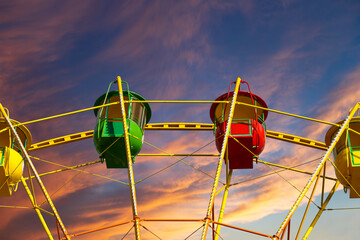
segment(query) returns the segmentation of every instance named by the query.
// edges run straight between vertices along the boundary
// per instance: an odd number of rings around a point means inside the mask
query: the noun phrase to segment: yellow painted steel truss
[[[315,182],[311,195],[308,202],[307,209],[312,201],[316,186],[320,178],[332,180],[335,184],[325,201],[321,200],[321,205],[318,212],[306,233],[303,239],[307,239],[308,236],[330,200],[339,184],[337,179],[325,176],[325,169],[322,176],[321,172],[334,146],[339,139],[343,131],[348,128],[349,122],[356,111],[359,111],[360,103],[357,103],[355,107],[350,112],[348,117],[341,126],[333,123],[278,111],[257,106],[256,108],[263,109],[276,113],[336,126],[340,127],[339,131],[332,143],[328,146],[321,142],[293,135],[267,130],[266,136],[275,139],[313,148],[326,151],[317,168],[313,173],[300,170],[263,161],[259,159],[258,162],[263,164],[310,175],[312,175],[282,223],[275,235],[269,235],[248,230],[222,223],[226,200],[229,189],[233,184],[231,182],[232,170],[226,169],[226,183],[223,183],[223,187],[218,190],[217,188],[221,171],[222,163],[227,161],[225,152],[228,136],[224,137],[223,149],[220,154],[202,153],[195,153],[189,154],[185,153],[169,154],[171,153],[151,154],[140,154],[137,156],[169,156],[175,158],[181,156],[186,157],[190,156],[203,157],[219,157],[217,169],[205,218],[203,219],[140,219],[137,209],[136,197],[131,158],[129,148],[126,121],[123,121],[128,162],[129,167],[128,171],[129,183],[124,183],[129,186],[132,201],[133,219],[125,222],[80,233],[68,234],[50,198],[42,184],[40,176],[74,169],[85,166],[91,163],[65,168],[51,172],[38,175],[28,155],[27,158],[27,163],[32,169],[34,176],[32,176],[29,169],[29,177],[20,179],[22,182],[33,206],[44,228],[49,239],[54,239],[50,232],[41,213],[43,210],[36,203],[32,182],[33,177],[38,181],[49,204],[52,209],[51,215],[55,216],[56,220],[60,225],[61,230],[64,235],[63,239],[67,239],[89,233],[125,224],[132,223],[135,231],[135,236],[137,240],[141,240],[140,231],[141,222],[151,221],[186,222],[203,222],[202,240],[205,240],[210,226],[212,223],[213,239],[218,239],[220,231],[220,226],[224,226],[243,231],[275,240],[283,239],[285,232],[289,225],[290,219],[305,196],[311,185]],[[214,131],[214,125],[207,123],[154,123],[145,125],[145,130],[174,131]],[[34,151],[62,144],[69,143],[93,137],[93,131],[85,131],[48,140],[31,145],[28,151]],[[214,198],[223,191],[223,197],[218,222],[211,215],[213,212]],[[80,110],[36,120],[20,124],[22,125],[37,122],[78,113],[105,106],[105,105]],[[230,102],[226,101],[145,101],[149,103],[199,103]],[[124,104],[130,102],[124,100],[121,94],[120,101],[106,105],[121,104],[123,116],[125,116],[124,108]],[[256,107],[249,104],[236,102],[236,93],[232,102],[232,110],[236,104],[240,104]],[[307,210],[305,212],[296,237],[298,239],[302,224],[307,214]],[[122,93],[121,80],[119,76],[117,80],[120,94]],[[233,111],[230,109],[228,125],[231,123],[232,115]],[[0,109],[3,115],[7,116],[1,104]],[[241,81],[239,77],[235,88],[237,89]],[[30,189],[26,182],[28,180],[31,184]],[[227,127],[227,135],[229,132],[229,125]],[[94,161],[92,164],[97,163],[101,161]],[[143,101],[130,101],[133,102],[145,102]],[[321,196],[324,197],[324,189]]]

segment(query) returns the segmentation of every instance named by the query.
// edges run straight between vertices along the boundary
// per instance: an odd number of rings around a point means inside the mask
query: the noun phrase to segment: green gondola
[[[94,110],[95,116],[97,116],[97,123],[95,127],[93,139],[97,151],[102,159],[105,159],[107,168],[128,168],[123,127],[121,108],[120,104],[116,104],[100,108]],[[143,143],[144,127],[149,121],[151,117],[151,109],[149,103],[125,103],[125,109],[128,128],[132,162],[135,163],[135,156],[140,152]],[[95,102],[94,106],[120,101],[119,91],[113,91],[102,95]],[[124,100],[141,100],[146,101],[143,97],[133,92],[127,91],[123,91]]]

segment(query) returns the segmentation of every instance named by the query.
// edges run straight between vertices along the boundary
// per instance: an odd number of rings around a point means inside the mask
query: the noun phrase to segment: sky
[[[302,1],[298,0],[252,1],[189,0],[181,1],[48,1],[42,0],[16,1],[0,1],[0,103],[9,110],[11,119],[23,122],[91,107],[99,96],[106,92],[108,85],[119,76],[129,84],[130,89],[148,100],[213,100],[229,90],[229,84],[239,76],[250,84],[251,91],[265,100],[269,108],[331,122],[337,122],[345,118],[350,110],[360,99],[360,4],[359,0],[333,1]],[[127,169],[106,169],[105,164],[98,163],[82,169],[87,172],[69,171],[41,177],[69,233],[73,234],[131,220],[132,214],[129,186],[99,176],[127,182]],[[310,176],[287,171],[251,180],[275,170],[259,163],[251,170],[235,170],[231,183],[240,183],[230,187],[224,218],[225,223],[271,235],[276,232]],[[180,162],[155,175],[136,184],[139,218],[144,219],[203,219],[206,215],[213,179],[218,161],[217,157],[194,157],[183,159],[192,166]],[[10,198],[0,198],[0,239],[12,240],[25,238],[37,240],[48,239],[23,187],[19,186],[18,190]],[[360,233],[359,199],[350,199],[340,186],[327,208],[356,208],[352,210],[326,210],[308,239],[357,239]],[[213,132],[145,131],[145,143],[141,153],[160,153],[152,145],[169,153],[190,153],[200,148],[202,153],[216,153]],[[39,174],[61,168],[51,163],[72,166],[99,160],[92,138],[29,153]],[[325,152],[268,138],[260,159],[289,167],[315,160],[298,168],[313,172]],[[26,125],[32,135],[32,143],[94,129],[97,120],[91,110],[82,113]],[[210,104],[179,104],[151,103],[152,113],[151,123],[185,122],[211,123],[209,115]],[[270,112],[266,122],[267,129],[312,139],[323,142],[329,126]],[[200,239],[201,223],[143,222],[142,239],[184,239],[195,232],[189,239]],[[139,157],[134,164],[134,177],[137,182],[178,160],[170,157]],[[130,231],[124,239],[135,239],[130,224],[76,237],[72,239],[121,239]],[[222,227],[221,235],[222,239],[265,239],[250,234]],[[307,202],[305,199],[292,219],[291,235],[294,239]],[[300,237],[304,233],[317,211],[317,207],[312,203]],[[55,238],[57,234],[55,220],[45,213],[45,218]],[[322,189],[318,187],[313,201],[320,205]],[[35,185],[36,201],[40,204],[45,199]],[[217,216],[222,194],[215,198],[215,207]],[[324,187],[327,192],[332,188],[333,181],[327,180]],[[328,164],[327,174],[334,177],[334,169]],[[2,206],[19,206],[28,208],[7,208]],[[224,182],[224,167],[219,181]],[[49,211],[47,203],[41,206]]]

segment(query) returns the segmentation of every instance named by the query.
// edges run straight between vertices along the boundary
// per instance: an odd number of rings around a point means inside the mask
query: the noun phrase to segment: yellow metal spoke
[[[103,107],[112,105],[119,104],[119,102],[111,102],[113,103],[103,104],[105,105],[100,105],[93,107],[73,111],[61,114],[51,116],[34,120],[29,121],[21,123],[12,126],[16,127],[20,126],[34,123],[44,121],[53,119],[66,116],[83,112],[92,110]],[[5,128],[1,130],[0,129],[0,133],[7,130],[9,128]]]
[[[320,159],[321,158],[316,158],[318,159],[313,160],[297,165],[293,167],[288,167],[277,164],[272,163],[263,161],[263,160],[258,159],[257,162],[260,163],[268,165],[273,166],[280,168],[283,168],[284,170],[288,170],[292,171],[309,175],[312,175],[312,172],[305,171],[297,169],[294,167],[300,166],[304,164],[312,162]],[[319,177],[326,179],[335,181],[337,180],[336,178],[328,177],[324,175],[322,175]],[[255,159],[254,161],[256,161]]]
[[[331,190],[328,195],[326,199],[321,206],[321,207],[316,215],[313,220],[309,227],[304,235],[303,240],[306,240],[307,238],[310,234],[317,222],[321,215],[325,209],[325,208],[329,202],[336,190],[340,182],[338,181],[336,181],[336,182]]]
[[[272,109],[246,103],[242,102],[236,102],[236,104],[243,105],[259,109],[265,110],[276,113],[289,116],[298,118],[312,121],[326,124],[330,125],[339,126],[339,124],[329,122],[312,118],[301,116],[302,115],[293,114],[282,111]],[[151,103],[230,103],[230,101],[173,101],[159,100],[161,101],[153,100],[145,100],[147,101],[139,100],[135,100],[126,102],[133,102],[146,103],[144,102]]]
[[[266,166],[270,168],[271,170],[285,181],[294,188],[301,193],[302,193],[297,187],[284,177],[279,173],[281,171],[276,171],[272,168],[270,164],[266,164]],[[235,138],[233,138],[236,142],[240,144],[240,145],[254,156],[255,157],[259,157],[256,155],[250,150]],[[312,203],[318,207],[318,206],[313,200]],[[309,199],[310,198],[305,195],[305,197]],[[264,161],[261,162],[265,163]],[[230,136],[232,137],[231,134]]]
[[[70,167],[65,167],[65,165],[61,165],[50,161],[47,161],[43,159],[37,158],[32,156],[32,158],[36,160],[45,162],[51,164],[59,166],[64,167],[64,168],[52,171],[39,174],[39,176],[44,176],[49,175],[66,171],[71,170],[81,171],[85,173],[92,174],[94,173],[87,172],[82,170],[77,170],[77,168],[86,167],[84,166],[96,164],[99,163],[103,162],[100,160],[95,161],[86,163],[84,164],[77,165]],[[27,178],[23,178],[26,180],[30,179],[30,177],[25,177]],[[102,177],[104,177],[103,175]],[[32,176],[31,178],[33,178]]]
[[[287,215],[276,233],[275,236],[280,236],[280,235],[284,230],[290,219],[298,207],[317,175],[333,150],[335,146],[335,144],[339,141],[340,137],[346,129],[348,126],[353,116],[358,109],[360,103],[357,103],[353,109],[351,111],[348,116],[342,124],[334,139],[332,141],[330,145],[322,159],[309,180],[303,189]]]
[[[241,80],[240,76],[239,78],[238,76],[233,94],[233,98],[231,102],[231,105],[229,113],[228,121],[227,121],[225,133],[221,151],[220,156],[218,161],[218,165],[216,171],[215,179],[213,185],[211,193],[208,207],[207,212],[205,218],[205,224],[202,233],[201,240],[205,240],[206,238],[207,233],[210,221],[210,217],[211,213],[218,184],[221,172],[222,165],[224,158],[228,142],[228,137],[230,132],[230,128],[232,120],[234,114],[235,106],[237,99],[238,91],[240,86]]]
[[[127,185],[129,184],[122,181],[111,178],[98,174],[92,173],[87,171],[76,169],[82,167],[86,167],[90,165],[91,165],[102,162],[99,160],[83,164],[70,167],[60,164],[42,159],[35,157],[32,156],[31,158],[54,165],[59,166],[64,168],[50,172],[46,172],[46,173],[39,174],[39,176],[43,176],[61,172],[69,170],[73,170],[84,173],[88,174],[102,178]],[[30,178],[25,178],[25,180],[26,180]]]
[[[216,140],[212,140],[212,141],[208,143],[191,153],[186,155],[186,153],[184,158],[177,158],[176,155],[168,153],[165,151],[145,141],[143,142],[146,144],[162,152],[166,155],[168,155],[177,160],[177,161],[165,167],[154,173],[143,179],[136,182],[136,184],[145,180],[171,167],[179,162],[182,162],[200,172],[204,174],[213,179],[215,178],[211,176],[211,175],[190,164],[183,160],[186,159],[188,157],[190,157],[197,152],[201,150],[214,142]],[[137,138],[136,136],[130,134],[132,137]]]
[[[36,179],[46,199],[54,214],[56,219],[60,226],[61,230],[65,236],[66,239],[70,239],[70,238],[64,225],[48,193],[39,176],[35,167],[30,159],[26,150],[22,142],[10,120],[6,114],[6,113],[2,105],[0,103],[0,110],[8,125],[14,135],[23,154],[32,171],[36,177]]]
[[[295,240],[297,240],[300,234],[300,232],[302,228],[304,222],[310,206],[310,204],[314,195],[318,182],[319,179],[321,174],[320,175],[320,170],[317,176],[314,184],[313,189],[312,191],[307,205],[302,219],[300,225],[298,229],[297,236],[296,234]],[[318,208],[320,208],[319,206]]]
[[[134,178],[133,173],[132,162],[130,146],[129,135],[127,124],[127,120],[126,115],[125,106],[122,87],[122,81],[120,76],[118,76],[117,79],[119,94],[121,110],[121,114],[122,118],[125,146],[127,161],[128,169],[127,167],[128,173],[129,184],[132,206],[133,218],[135,222],[134,221],[135,234],[136,240],[141,240],[140,228],[139,224],[139,220],[137,208],[137,202],[135,186]]]
[[[272,175],[276,174],[276,172],[282,172],[288,170],[294,170],[296,166],[297,167],[313,162],[318,160],[321,158],[317,158],[317,159],[312,160],[296,165],[295,165],[291,167],[280,167],[280,165],[276,165],[276,167],[284,168],[281,170],[277,171],[273,171],[269,173],[264,174],[259,176],[248,179],[238,182],[231,184],[230,186],[236,185],[251,181],[255,180]],[[337,179],[325,176],[325,179],[334,180],[336,181]],[[259,163],[268,163],[261,160],[260,161],[258,160]],[[307,172],[306,173],[307,175]]]
[[[74,175],[60,186],[59,188],[50,195],[50,197],[52,197],[57,193],[70,182],[76,177],[80,174],[82,173],[80,172],[78,172],[78,173]],[[39,206],[43,205],[46,201],[47,200],[43,201],[41,204],[37,205]]]
[[[36,203],[35,198],[35,197],[31,192],[26,183],[26,182],[22,176],[21,181],[22,183],[26,192],[27,193],[30,200],[33,206],[33,208],[38,216],[39,219],[49,239],[49,240],[53,240],[53,238],[49,229],[41,213],[39,208]]]
[[[0,205],[0,208],[7,208],[22,209],[33,209],[31,207],[19,206],[12,206],[4,205]]]

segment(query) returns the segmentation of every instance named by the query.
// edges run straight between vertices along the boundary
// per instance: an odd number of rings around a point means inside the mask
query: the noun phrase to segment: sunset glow
[[[239,76],[251,86],[251,91],[262,98],[270,109],[334,123],[344,119],[360,99],[360,1],[305,1],[293,0],[271,1],[219,1],[215,0],[157,1],[24,1],[16,0],[0,2],[0,103],[9,111],[10,119],[25,122],[93,107],[96,99],[106,92],[110,82],[117,80],[117,76],[128,83],[130,89],[148,100],[187,101],[212,101],[228,91],[230,83],[236,81]],[[201,239],[203,220],[206,216],[219,158],[212,130],[197,131],[187,130],[144,130],[144,144],[133,165],[141,238],[170,240]],[[55,171],[63,168],[86,164],[82,167],[41,176],[43,182],[71,239],[88,240],[136,239],[132,221],[133,213],[127,168],[107,169],[105,163],[101,163],[92,138],[28,152],[39,174]],[[319,163],[325,151],[267,137],[265,147],[253,169],[237,169],[233,172],[222,223],[271,236],[275,234]],[[40,240],[48,238],[21,182],[11,197],[0,197],[0,239],[9,240],[27,239]],[[350,199],[340,185],[308,239],[359,239],[360,198]],[[97,121],[92,110],[27,124],[32,136],[32,144],[63,136],[93,130]],[[209,114],[211,103],[150,103],[152,114],[150,123],[212,123]],[[323,142],[330,125],[289,116],[269,111],[266,123],[267,130],[288,134]],[[33,193],[54,239],[58,239],[57,225],[39,185],[34,181]],[[321,178],[299,237],[302,238],[321,205],[322,180]],[[222,226],[219,239],[271,239]],[[291,219],[291,239],[295,239],[312,187]],[[329,162],[326,168],[327,179],[323,188],[326,197],[334,184],[335,171]],[[214,199],[215,218],[217,222],[223,195],[223,190]],[[217,191],[226,184],[226,167],[223,163]],[[264,164],[260,161],[295,168],[310,174],[291,171]],[[184,154],[181,156],[144,156],[140,154]],[[206,239],[213,239],[210,225]],[[207,156],[182,156],[191,153],[202,154]],[[25,165],[23,177],[30,177]],[[164,220],[187,219],[193,221],[166,221]],[[118,91],[117,84],[113,84],[111,91]],[[243,84],[240,89],[247,92],[247,87]],[[31,181],[25,180],[31,190]]]

